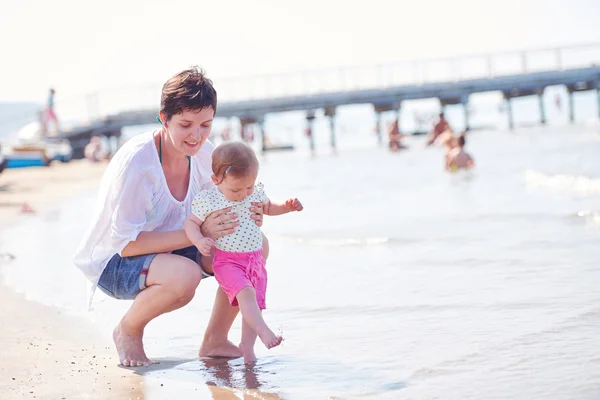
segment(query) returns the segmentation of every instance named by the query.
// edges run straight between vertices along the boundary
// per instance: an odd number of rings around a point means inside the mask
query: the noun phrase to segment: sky
[[[302,1],[270,0],[193,1],[113,0],[96,1],[76,0],[12,0],[0,15],[0,34],[3,44],[3,56],[0,65],[0,101],[45,101],[48,87],[56,87],[58,99],[83,97],[87,93],[110,88],[125,88],[145,84],[160,85],[175,73],[191,65],[200,65],[215,82],[222,78],[360,65],[372,65],[394,61],[533,48],[586,43],[600,43],[600,0],[506,0],[498,1],[476,0],[395,0],[371,0],[365,3],[333,0],[306,0]]]

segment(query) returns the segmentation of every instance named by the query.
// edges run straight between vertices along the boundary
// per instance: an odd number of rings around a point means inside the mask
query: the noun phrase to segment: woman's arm
[[[187,236],[184,230],[179,230],[170,232],[141,232],[134,241],[129,242],[125,247],[121,253],[121,257],[128,257],[146,254],[163,253],[194,245]],[[201,232],[202,236],[215,240],[221,237],[234,233],[235,229],[239,224],[237,220],[237,214],[227,214],[232,208],[226,208],[224,209],[215,211],[208,215],[201,226]],[[255,220],[257,225],[261,226],[263,221],[262,208],[256,206],[250,209],[254,214],[250,217]]]
[[[184,230],[166,232],[141,232],[134,241],[130,241],[125,247],[121,253],[121,257],[128,257],[146,254],[164,253],[183,248],[193,245]],[[231,234],[240,223],[236,220],[238,214],[226,214],[232,208],[226,208],[209,214],[201,227],[201,232],[203,236],[215,240],[220,237]]]
[[[141,231],[134,241],[130,241],[121,252],[121,257],[128,257],[147,254],[164,253],[190,246],[192,245],[184,230],[177,230],[179,231],[165,232],[153,232]]]

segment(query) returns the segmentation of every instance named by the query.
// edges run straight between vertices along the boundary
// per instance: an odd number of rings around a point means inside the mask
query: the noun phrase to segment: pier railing
[[[325,93],[335,93],[403,86],[482,79],[489,79],[504,76],[523,75],[536,72],[566,70],[600,65],[600,43],[583,45],[504,52],[491,54],[476,54],[445,58],[395,62],[376,65],[313,70],[288,73],[256,75],[236,78],[219,77],[211,71],[207,71],[213,79],[221,102],[231,102],[290,97],[299,97]],[[89,94],[81,98],[57,101],[58,115],[66,119],[89,120],[124,111],[146,110],[158,107],[162,82],[153,84],[103,89]]]

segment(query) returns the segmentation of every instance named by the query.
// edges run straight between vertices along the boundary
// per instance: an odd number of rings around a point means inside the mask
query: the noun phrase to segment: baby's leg
[[[256,333],[267,348],[271,348],[280,344],[282,340],[282,336],[276,336],[267,325],[263,318],[257,303],[255,289],[249,286],[242,289],[236,296],[243,319]]]
[[[247,322],[243,318],[242,325],[242,333],[241,342],[239,347],[243,354],[245,363],[250,363],[256,361],[256,356],[254,352],[254,347],[257,336],[257,334]]]

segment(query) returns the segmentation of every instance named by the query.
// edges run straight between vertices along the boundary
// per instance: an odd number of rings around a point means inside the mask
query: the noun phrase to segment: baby
[[[192,201],[192,213],[187,219],[184,225],[186,233],[191,241],[203,255],[209,256],[214,245],[213,270],[218,283],[227,295],[232,306],[238,306],[242,315],[242,337],[240,348],[243,353],[245,362],[255,362],[254,345],[257,335],[268,349],[281,344],[282,337],[275,335],[265,322],[261,313],[266,307],[265,299],[267,282],[266,262],[262,254],[262,234],[260,229],[250,217],[251,202],[262,202],[265,215],[279,215],[295,211],[300,211],[304,208],[296,197],[283,202],[275,202],[268,199],[261,183],[256,183],[259,166],[258,160],[253,150],[246,144],[239,142],[229,142],[216,147],[212,156],[212,177],[215,187],[200,192]],[[235,233],[214,240],[202,236],[200,228],[206,218],[211,212],[232,206],[232,211],[238,214],[240,223]]]

